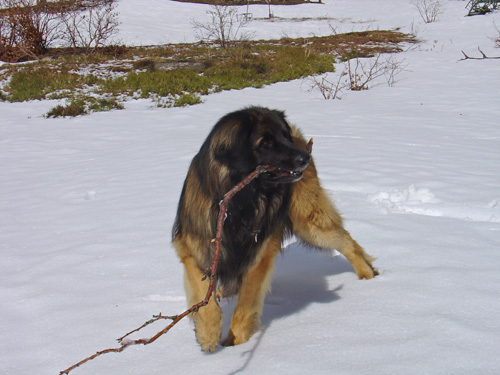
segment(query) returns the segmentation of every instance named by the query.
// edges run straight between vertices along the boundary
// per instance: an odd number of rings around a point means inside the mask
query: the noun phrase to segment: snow
[[[500,366],[500,298],[500,251],[500,131],[499,60],[462,60],[462,51],[479,57],[478,46],[489,56],[500,55],[491,38],[499,35],[500,11],[484,16],[464,17],[466,1],[447,1],[438,23],[425,24],[409,1],[329,0],[325,3],[271,8],[279,20],[253,20],[247,28],[257,37],[305,36],[330,32],[329,23],[339,31],[393,28],[415,33],[424,42],[396,56],[408,65],[392,88],[382,83],[363,92],[345,92],[340,100],[324,101],[319,92],[310,92],[307,80],[208,95],[202,104],[185,108],[156,109],[149,100],[132,100],[125,104],[126,109],[68,119],[46,119],[42,116],[55,102],[1,103],[0,144],[0,298],[0,367],[5,374],[55,374],[97,351],[119,345],[114,340],[150,319],[153,314],[175,315],[185,309],[181,266],[170,243],[170,232],[182,183],[189,163],[216,120],[229,111],[252,104],[281,109],[315,141],[313,153],[324,185],[332,194],[351,234],[374,256],[381,275],[370,281],[359,281],[345,258],[308,250],[292,241],[277,261],[271,292],[266,301],[262,318],[263,328],[248,343],[206,354],[196,345],[190,322],[185,320],[150,346],[134,346],[119,354],[106,354],[74,370],[74,374],[350,374],[497,374]],[[120,40],[131,45],[194,41],[190,19],[203,17],[208,6],[156,0],[135,1],[120,0],[118,10],[122,22]],[[148,337],[165,326],[161,321],[138,333],[135,338]],[[234,300],[223,301],[226,332]],[[251,6],[254,18],[267,17],[267,6]],[[306,16],[331,18],[298,22],[292,19]]]

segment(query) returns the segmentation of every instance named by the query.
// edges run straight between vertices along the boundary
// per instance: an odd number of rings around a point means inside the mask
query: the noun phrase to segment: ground
[[[204,373],[259,374],[496,374],[500,365],[498,310],[500,206],[499,142],[500,86],[499,60],[461,60],[463,51],[479,57],[478,46],[489,56],[499,56],[494,41],[500,21],[500,12],[466,18],[465,2],[447,1],[438,23],[425,24],[408,1],[341,0],[329,3],[275,8],[279,21],[253,20],[249,26],[257,37],[278,37],[282,34],[310,35],[329,32],[329,22],[340,31],[399,28],[417,34],[423,44],[397,55],[409,65],[392,88],[382,80],[368,91],[346,92],[341,99],[327,101],[304,80],[276,84],[264,88],[229,91],[203,97],[204,103],[186,108],[155,109],[148,100],[127,101],[125,109],[69,119],[47,119],[42,116],[54,103],[35,101],[27,103],[0,103],[2,118],[0,125],[0,253],[0,288],[3,301],[0,308],[0,367],[7,373],[55,374],[98,350],[116,346],[116,339],[158,313],[175,314],[185,309],[181,267],[170,243],[170,230],[187,165],[218,118],[229,111],[248,105],[264,105],[285,110],[289,119],[316,141],[313,152],[324,186],[332,194],[351,234],[376,260],[380,275],[372,280],[359,281],[344,258],[313,252],[291,240],[278,260],[272,286],[264,308],[263,329],[244,345],[219,349],[210,356],[200,351],[188,320],[151,345],[132,347],[122,353],[105,355],[74,370],[74,374],[195,374]],[[122,22],[120,38],[128,44],[190,41],[194,38],[188,19],[203,16],[207,6],[155,0],[139,9],[133,0],[119,1]],[[255,17],[266,15],[267,6],[251,6]],[[224,302],[227,328],[234,300]],[[147,336],[164,326],[160,323],[138,337]],[[306,15],[315,19],[298,22],[291,19]],[[322,14],[331,20],[316,20]]]

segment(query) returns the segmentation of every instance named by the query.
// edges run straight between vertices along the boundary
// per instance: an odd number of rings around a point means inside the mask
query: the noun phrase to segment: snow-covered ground
[[[127,101],[125,110],[68,119],[46,119],[41,115],[54,105],[50,102],[0,103],[0,374],[56,374],[94,352],[117,345],[116,339],[158,313],[177,314],[186,307],[182,282],[182,269],[170,243],[170,230],[187,165],[216,120],[226,112],[253,104],[282,109],[316,141],[313,151],[324,186],[332,193],[351,233],[376,259],[381,275],[370,281],[359,281],[344,258],[307,250],[292,241],[278,260],[271,293],[267,298],[262,319],[264,329],[244,345],[219,349],[211,355],[200,352],[188,319],[150,346],[134,346],[119,354],[107,354],[76,369],[73,374],[355,374],[497,374],[500,367],[500,136],[500,60],[461,60],[463,51],[479,57],[478,46],[489,56],[500,56],[491,38],[499,35],[500,13],[465,18],[465,1],[444,1],[444,13],[436,23],[425,24],[408,0],[326,0],[327,3],[273,8],[277,21],[253,20],[247,27],[258,39],[329,33],[330,24],[339,31],[394,28],[416,33],[423,43],[397,56],[408,65],[394,87],[381,84],[367,91],[343,93],[342,100],[325,101],[302,80],[255,89],[217,93],[203,98],[205,103],[187,108],[158,109],[147,100]],[[162,0],[120,0],[121,41],[131,44],[149,44],[195,40],[190,18],[202,19],[208,7]],[[251,6],[254,18],[267,16],[267,6]],[[146,337],[165,326],[159,322],[137,337]],[[234,301],[224,302],[227,329]],[[299,22],[293,18],[322,16],[328,20]]]

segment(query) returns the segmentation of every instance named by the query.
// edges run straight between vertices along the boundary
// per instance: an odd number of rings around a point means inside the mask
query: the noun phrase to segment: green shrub
[[[5,90],[9,93],[7,99],[12,102],[18,102],[32,100],[38,100],[45,99],[48,93],[55,93],[62,90],[68,90],[71,92],[85,85],[90,86],[98,83],[99,79],[92,75],[82,75],[70,72],[66,69],[60,70],[46,65],[42,65],[33,67],[33,66],[18,70],[12,74],[11,78]]]
[[[181,107],[193,105],[201,103],[201,98],[199,95],[195,94],[184,94],[180,96],[174,101],[174,107]]]
[[[88,114],[88,112],[85,101],[80,99],[81,100],[72,100],[69,104],[65,105],[58,105],[47,112],[46,116],[47,118],[54,117],[52,118],[63,117],[75,117],[81,115]]]
[[[125,107],[116,101],[116,99],[86,97],[72,100],[66,105],[58,105],[50,110],[46,115],[47,118],[54,117],[52,118],[63,117],[74,117],[88,114],[92,112],[108,111],[114,109],[122,109]]]
[[[119,103],[115,98],[89,98],[88,110],[92,112],[97,112],[108,111],[114,109],[124,109],[124,108],[123,104]]]
[[[208,93],[211,84],[207,78],[192,70],[188,69],[180,69],[168,71],[159,70],[139,72],[132,72],[123,77],[109,79],[102,83],[100,87],[103,92],[108,92],[114,95],[121,94],[133,95],[135,93],[139,93],[140,97],[144,98],[148,98],[155,94],[162,97],[179,94],[185,92],[198,92],[202,94]]]

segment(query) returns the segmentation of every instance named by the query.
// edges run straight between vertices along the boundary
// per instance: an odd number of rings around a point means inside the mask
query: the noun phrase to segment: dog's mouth
[[[311,155],[313,143],[312,137],[303,150],[307,153],[300,153],[296,155],[294,159],[293,170],[280,168],[271,164],[261,166],[265,171],[262,176],[267,180],[274,183],[291,183],[295,182],[299,180],[303,177],[303,170],[305,170],[309,164],[311,160],[310,154]]]
[[[293,171],[277,168],[270,171],[264,173],[263,176],[268,180],[277,183],[288,183],[295,182],[301,179],[303,175],[303,171]]]

